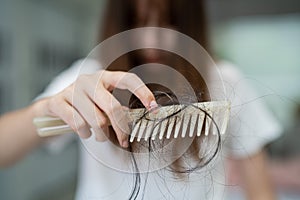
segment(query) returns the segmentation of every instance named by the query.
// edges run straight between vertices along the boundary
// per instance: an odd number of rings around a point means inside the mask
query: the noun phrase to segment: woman
[[[158,91],[169,95],[169,90],[158,85],[145,85],[141,79],[144,79],[128,72],[135,66],[151,62],[158,62],[172,67],[183,74],[189,81],[192,86],[198,101],[209,101],[209,95],[203,75],[201,76],[183,59],[164,51],[152,49],[144,49],[129,53],[119,58],[104,71],[97,71],[102,68],[89,59],[88,64],[92,73],[76,77],[80,65],[76,63],[54,80],[48,88],[40,97],[41,99],[26,108],[3,115],[0,119],[0,162],[3,167],[16,161],[36,146],[41,143],[42,139],[38,137],[32,124],[32,118],[46,115],[59,117],[72,127],[83,139],[91,136],[90,127],[92,127],[96,140],[104,142],[108,138],[127,150],[135,152],[139,149],[137,142],[132,145],[128,143],[128,136],[115,119],[115,111],[122,110],[122,105],[111,92],[113,88],[128,89],[139,99],[143,106],[149,109],[156,108],[159,99]],[[134,174],[126,173],[110,168],[94,159],[94,157],[82,148],[77,199],[170,199],[221,199],[224,191],[224,182],[218,183],[217,174],[222,170],[220,160],[214,164],[215,167],[200,173],[197,166],[205,168],[207,162],[201,163],[201,156],[196,158],[198,165],[189,171],[182,162],[191,160],[194,154],[188,154],[190,150],[199,150],[200,138],[188,149],[187,154],[174,162],[166,169],[140,174]],[[129,1],[115,0],[110,0],[103,26],[102,40],[128,29],[149,26],[161,27],[174,29],[187,35],[195,40],[209,50],[206,32],[203,1],[165,0],[133,0]],[[258,102],[249,106],[247,115],[243,115],[231,122],[231,129],[236,125],[238,120],[248,118],[247,122],[251,121],[253,116],[258,119],[259,123],[253,122],[249,125],[260,127],[259,131],[249,136],[254,137],[267,132],[266,138],[256,140],[249,143],[246,136],[240,141],[244,148],[244,154],[240,151],[234,154],[238,157],[248,199],[274,199],[268,178],[265,172],[264,157],[261,147],[277,135],[278,126],[263,126],[272,124],[273,120]],[[222,64],[221,72],[225,81],[234,84],[242,77],[233,67],[226,64]],[[105,152],[113,160],[123,160],[121,156],[110,150],[110,142],[98,143],[99,154]],[[138,41],[129,41],[129,45],[133,42],[159,41],[159,37],[154,34],[148,34]],[[243,97],[252,93],[247,84],[242,86],[241,90],[235,92]],[[132,98],[128,106],[141,107],[136,99]],[[108,121],[105,115],[109,118],[114,130],[107,130]],[[259,107],[260,114],[253,113],[253,108]],[[73,97],[79,97],[80,101],[73,101]],[[169,103],[162,98],[163,105]],[[177,100],[171,95],[172,103]],[[97,88],[96,96],[92,88]],[[183,170],[185,176],[179,176]],[[99,74],[102,77],[98,83]],[[18,126],[13,125],[18,120]],[[172,169],[170,174],[167,169]],[[237,132],[243,132],[242,128]],[[97,117],[95,121],[94,113]]]

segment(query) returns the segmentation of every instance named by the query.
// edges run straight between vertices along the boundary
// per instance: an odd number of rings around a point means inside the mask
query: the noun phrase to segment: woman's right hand
[[[92,74],[79,76],[75,82],[56,95],[43,99],[43,106],[41,106],[43,115],[58,117],[65,121],[69,126],[83,138],[91,137],[90,126],[96,134],[96,140],[103,141],[103,131],[107,130],[108,124],[107,115],[115,132],[119,142],[122,147],[128,147],[128,126],[126,123],[122,123],[121,118],[125,116],[122,106],[118,100],[110,93],[114,88],[127,89],[140,99],[144,106],[149,109],[157,106],[154,96],[151,92],[138,76],[132,73],[117,71],[115,72],[102,70]]]

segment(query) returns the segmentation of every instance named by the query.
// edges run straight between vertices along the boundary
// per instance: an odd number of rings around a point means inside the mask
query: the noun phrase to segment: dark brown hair
[[[191,0],[187,1],[183,0],[148,0],[142,1],[136,0],[109,0],[102,25],[102,30],[98,41],[102,41],[116,34],[134,28],[147,26],[146,20],[149,12],[153,9],[158,10],[158,15],[160,15],[156,26],[163,27],[172,28],[192,38],[198,43],[207,51],[209,50],[204,4],[204,0]],[[159,62],[168,66],[171,66],[185,77],[190,83],[198,97],[198,101],[207,101],[209,96],[207,88],[203,78],[195,68],[183,58],[167,51],[155,49],[165,59]],[[140,58],[139,53],[140,52],[145,50],[141,49],[125,54],[114,61],[108,68],[110,70],[116,70],[127,71],[141,64],[145,64],[144,60]],[[148,8],[143,11],[143,18],[137,14],[137,3],[144,2]],[[129,44],[121,44],[125,46]]]
[[[140,0],[109,0],[108,3],[102,26],[102,30],[100,37],[100,42],[118,33],[134,28],[146,26],[146,22],[149,10],[154,9],[158,10],[160,17],[157,26],[162,27],[172,28],[192,38],[208,51],[209,47],[207,33],[204,4],[204,0],[145,0],[148,9],[143,10],[143,18],[137,12],[136,3]],[[184,155],[173,163],[169,168],[178,175],[185,173],[189,173],[204,166],[214,158],[219,148],[219,138],[213,150],[203,151],[203,148],[208,148],[208,145],[203,145],[203,140],[210,140],[202,137],[196,137]],[[198,102],[210,100],[208,90],[205,82],[203,78],[195,68],[188,62],[184,59],[172,53],[161,50],[157,50],[161,54],[165,55],[168,59],[162,60],[161,63],[172,67],[183,75],[190,83],[197,97]],[[139,50],[122,55],[112,63],[108,68],[110,70],[118,70],[127,71],[138,65],[146,63],[139,56]],[[172,97],[171,104],[178,103],[174,94],[169,89],[162,86],[153,84],[148,86],[154,93],[157,99],[162,104],[170,104],[170,99],[165,100],[165,96],[160,94],[167,94]],[[142,107],[142,105],[136,97],[132,96],[128,106],[132,108]],[[193,160],[196,164],[187,169],[181,162],[181,158]],[[163,145],[165,141],[163,140],[142,145],[148,145],[149,149],[159,145]],[[129,151],[138,151],[139,145],[137,142],[130,145]],[[132,196],[137,195],[134,190]],[[195,102],[186,102],[190,104]]]
[[[187,35],[195,40],[203,47],[208,51],[209,51],[206,17],[204,4],[204,0],[148,0],[149,7],[153,7],[155,9],[160,9],[163,14],[168,16],[163,18],[165,19],[167,24],[159,25],[163,27],[167,25],[173,27],[178,31],[182,33]],[[134,28],[136,28],[134,24],[137,19],[135,13],[134,3],[138,0],[109,0],[106,11],[105,10],[104,20],[102,24],[102,31],[99,37],[99,42],[100,42],[118,33]]]

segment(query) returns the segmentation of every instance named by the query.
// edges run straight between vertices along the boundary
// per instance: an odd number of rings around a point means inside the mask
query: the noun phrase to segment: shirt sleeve
[[[234,66],[229,63],[224,63],[221,69],[221,72],[226,90],[226,95],[231,102],[231,112],[228,129],[225,136],[224,147],[230,155],[237,158],[241,158],[255,154],[260,150],[268,143],[277,138],[281,135],[282,129],[274,116],[266,106],[264,102],[264,98],[256,93],[248,81]]]

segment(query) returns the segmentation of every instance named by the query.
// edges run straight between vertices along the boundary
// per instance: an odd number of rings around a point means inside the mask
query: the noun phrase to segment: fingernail
[[[151,110],[152,109],[158,107],[158,105],[154,99],[153,101],[151,101],[149,106]]]
[[[159,107],[155,100],[153,100],[152,102],[151,100],[149,107],[149,111],[155,114],[159,113],[158,112],[158,109],[155,109]]]
[[[83,131],[78,131],[80,137],[84,139],[89,138],[91,135],[91,131],[89,130],[81,130]]]
[[[127,148],[129,145],[127,140],[124,140],[122,143],[122,147],[125,148]]]
[[[96,133],[95,137],[96,141],[100,142],[104,142],[104,141],[108,140],[108,139],[104,133],[99,133],[101,132],[97,133]]]

